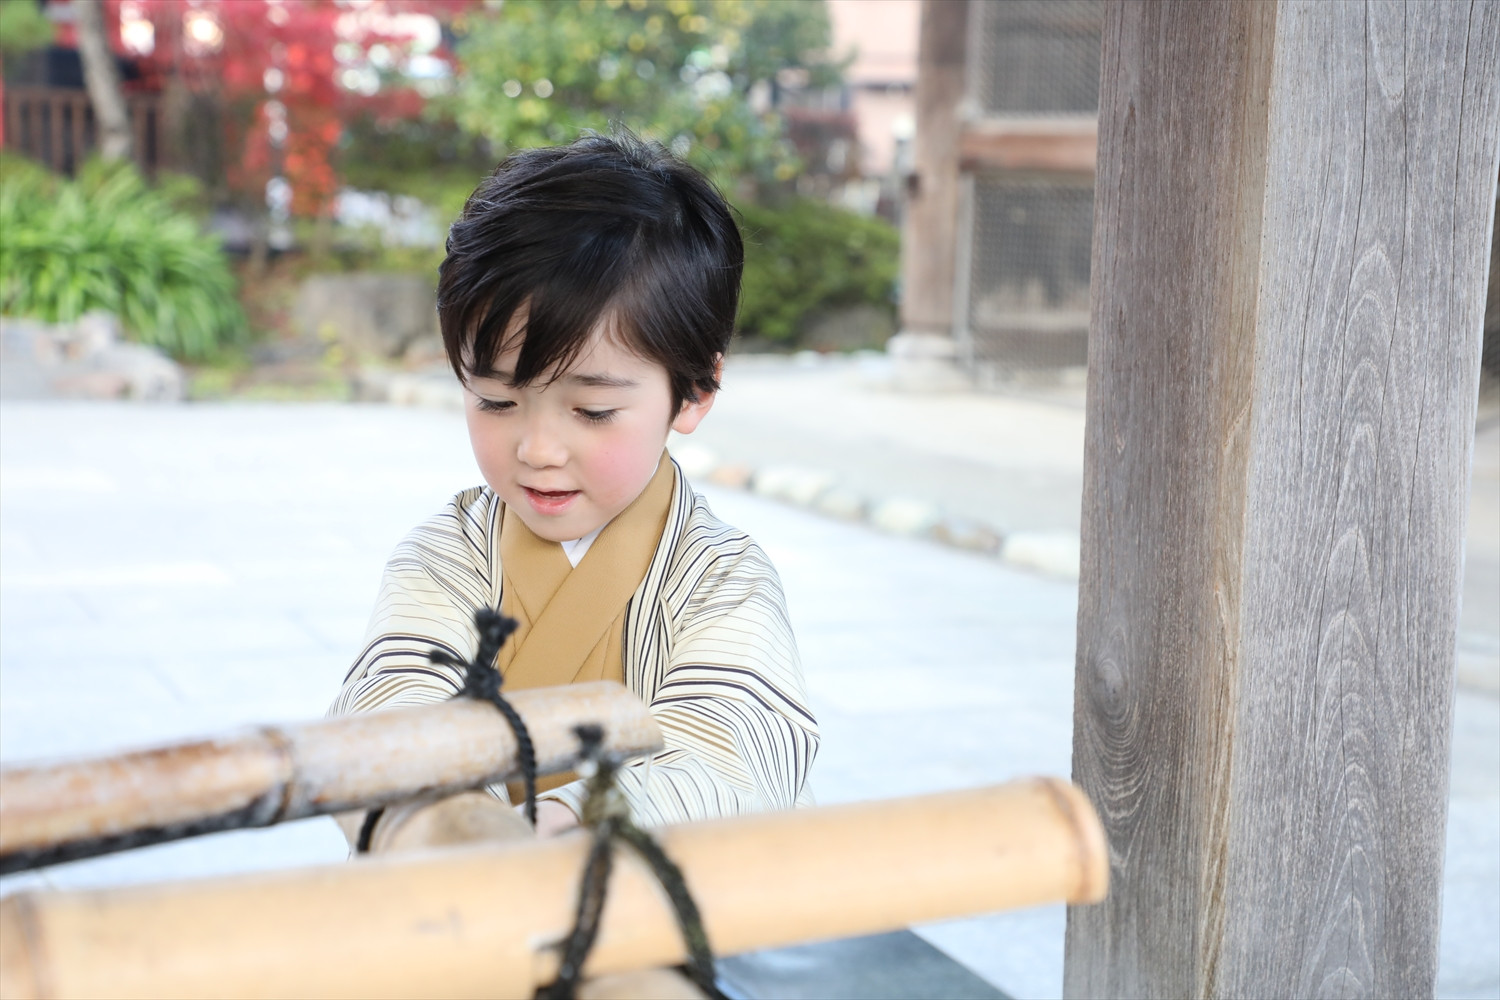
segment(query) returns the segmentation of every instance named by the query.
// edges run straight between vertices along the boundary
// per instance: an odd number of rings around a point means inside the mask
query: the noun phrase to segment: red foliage
[[[396,62],[406,55],[412,39],[401,35],[393,16],[407,11],[448,19],[473,4],[471,0],[151,0],[107,0],[112,21],[117,25],[122,6],[151,21],[155,30],[155,50],[141,61],[148,78],[160,83],[174,76],[190,89],[217,93],[228,113],[227,157],[230,187],[256,199],[278,172],[292,185],[292,214],[310,216],[329,211],[339,186],[335,156],[345,118],[358,111],[404,116],[419,113],[424,99],[413,90],[385,82],[371,95],[344,86],[343,75],[366,66],[370,48],[382,44]],[[448,52],[431,53],[452,62]]]

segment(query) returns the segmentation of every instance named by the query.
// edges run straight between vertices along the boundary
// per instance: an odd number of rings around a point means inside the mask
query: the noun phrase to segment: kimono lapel
[[[521,646],[526,642],[535,623],[541,619],[572,568],[560,545],[540,538],[532,533],[515,513],[508,508],[503,512],[500,542],[502,578],[501,612],[517,621],[518,628],[501,648],[496,667],[508,679],[511,664]]]
[[[649,569],[666,524],[674,487],[675,467],[664,455],[653,478],[639,497],[606,526],[577,567],[570,567],[560,544],[539,539],[509,509],[505,512],[501,538],[502,611],[520,621],[522,626],[502,650],[499,663],[507,689],[514,690],[602,679],[623,680],[622,641],[626,606]]]

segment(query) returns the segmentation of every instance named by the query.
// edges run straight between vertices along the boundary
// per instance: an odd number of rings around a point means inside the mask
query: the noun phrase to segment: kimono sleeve
[[[786,808],[809,801],[805,782],[819,743],[818,728],[807,702],[799,659],[779,579],[772,564],[752,541],[732,557],[719,560],[696,587],[680,618],[673,625],[665,667],[654,690],[646,693],[649,708],[664,733],[664,750],[646,762],[635,762],[620,771],[619,784],[639,822],[653,825]],[[547,794],[581,813],[581,789],[574,783]]]
[[[495,605],[498,573],[493,550],[493,497],[481,488],[460,493],[441,513],[416,528],[396,547],[384,571],[379,596],[366,631],[365,642],[330,711],[332,715],[435,703],[449,698],[463,686],[459,670],[429,662],[429,652],[437,647],[460,660],[467,659],[478,642],[473,620],[476,608]]]

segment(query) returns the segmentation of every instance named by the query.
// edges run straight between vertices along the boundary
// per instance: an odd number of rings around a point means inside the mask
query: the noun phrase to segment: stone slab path
[[[267,721],[321,716],[357,648],[386,555],[408,528],[476,479],[460,415],[453,410],[367,405],[187,405],[0,403],[0,761],[110,750]],[[989,557],[840,522],[742,491],[704,488],[718,514],[755,534],[781,569],[824,742],[813,779],[821,802],[891,797],[1069,770],[1076,584],[1023,572]],[[1465,689],[1458,693],[1439,996],[1493,996],[1500,991],[1500,701]],[[94,885],[328,862],[344,858],[343,840],[329,821],[315,820],[272,830],[218,835],[0,881],[0,892],[29,884]],[[922,936],[1013,997],[1057,996],[1061,988],[1063,909],[1047,908],[918,928]]]

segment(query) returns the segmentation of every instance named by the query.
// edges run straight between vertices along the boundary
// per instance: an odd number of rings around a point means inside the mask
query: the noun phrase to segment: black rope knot
[[[492,703],[507,721],[517,740],[517,754],[525,789],[524,815],[534,828],[536,820],[536,761],[534,744],[522,718],[500,692],[504,680],[496,665],[499,651],[520,623],[491,608],[483,607],[475,611],[474,622],[480,639],[473,660],[464,661],[437,647],[428,652],[429,662],[457,668],[462,672],[463,686],[452,698],[467,697]],[[368,853],[375,828],[384,811],[384,806],[368,811],[362,824],[356,847],[356,853]]]
[[[716,983],[715,962],[700,915],[682,873],[651,836],[631,821],[629,805],[614,779],[625,758],[603,750],[604,731],[599,725],[586,724],[573,727],[580,744],[578,771],[585,777],[587,793],[583,806],[582,826],[591,831],[592,839],[580,886],[573,929],[559,948],[562,954],[558,976],[552,983],[537,990],[537,1000],[573,1000],[585,961],[595,941],[613,863],[612,852],[615,841],[624,841],[644,860],[670,899],[689,955],[683,971],[712,1000],[725,1000]]]

